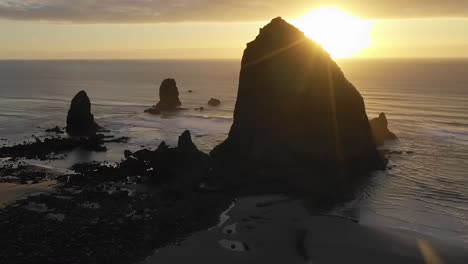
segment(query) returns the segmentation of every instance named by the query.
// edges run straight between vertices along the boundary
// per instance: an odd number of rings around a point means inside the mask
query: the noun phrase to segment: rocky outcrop
[[[64,134],[64,133],[60,127],[56,126],[56,127],[48,129],[45,130],[45,132],[49,133]]]
[[[196,174],[197,177],[203,177],[207,172],[209,164],[209,156],[198,149],[192,141],[190,131],[185,131],[179,138],[177,147],[173,148],[169,147],[165,142],[162,142],[157,149],[153,151],[145,149],[133,153],[127,150],[125,153],[127,160],[122,163],[123,169],[142,175],[148,175],[154,183],[172,178],[178,175],[186,175],[187,170],[192,175]],[[148,174],[149,168],[153,168],[149,174]],[[191,179],[186,179],[184,180],[188,181]]]
[[[372,131],[374,139],[377,145],[380,146],[384,145],[386,140],[392,140],[397,139],[397,136],[388,129],[388,122],[385,113],[381,113],[378,118],[372,119],[370,122],[370,124]]]
[[[222,103],[221,102],[220,100],[215,98],[212,98],[208,101],[208,105],[213,106],[218,106]]]
[[[159,93],[160,101],[156,105],[149,109],[145,111],[152,114],[159,114],[163,111],[172,111],[177,110],[178,107],[182,105],[179,99],[179,93],[178,88],[174,79],[165,79],[162,83],[160,87]]]
[[[199,152],[198,148],[196,146],[193,142],[191,138],[191,134],[190,131],[186,130],[179,136],[178,143],[178,147],[181,152],[186,153],[195,153]]]
[[[90,136],[95,134],[99,130],[100,126],[95,122],[93,114],[91,112],[91,104],[90,100],[85,91],[80,91],[72,100],[69,111],[68,111],[66,132],[72,136]]]
[[[300,31],[280,18],[276,18],[263,28],[255,40],[248,44],[243,56],[234,119],[228,138],[211,152],[211,156],[219,163],[232,162],[252,164],[273,167],[277,166],[327,168],[334,170],[364,172],[383,167],[383,163],[376,149],[365,108],[364,101],[357,89],[347,80],[338,66],[320,46],[308,38]]]

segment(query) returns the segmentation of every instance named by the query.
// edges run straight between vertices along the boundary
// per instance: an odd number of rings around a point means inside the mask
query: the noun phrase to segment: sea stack
[[[91,104],[90,100],[85,91],[79,91],[72,100],[69,111],[68,110],[66,132],[72,136],[90,136],[95,134],[99,130],[100,126],[95,122],[93,114],[91,112]]]
[[[159,114],[163,111],[175,111],[181,104],[179,97],[179,93],[177,85],[175,79],[165,79],[162,83],[160,87],[159,92],[160,101],[156,105],[151,108],[146,110],[145,112],[155,114]]]
[[[373,135],[374,138],[377,145],[380,146],[384,145],[386,140],[392,140],[397,139],[397,136],[388,129],[388,122],[385,113],[381,113],[378,118],[372,119],[370,122],[371,127]]]
[[[280,18],[275,18],[262,29],[254,41],[247,44],[242,60],[237,100],[234,115],[234,121],[227,139],[211,152],[212,159],[220,163],[260,164],[264,166],[310,167],[315,169],[330,168],[348,172],[366,172],[383,167],[382,161],[377,151],[366,112],[363,98],[358,91],[345,77],[342,71],[321,46],[306,37],[304,33]]]

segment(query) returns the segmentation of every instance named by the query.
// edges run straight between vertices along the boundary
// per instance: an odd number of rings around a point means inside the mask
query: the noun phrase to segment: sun
[[[335,8],[320,8],[290,22],[301,30],[310,38],[321,44],[324,49],[334,58],[347,58],[352,56],[371,46],[372,42],[370,34],[374,24],[372,21],[360,19]]]

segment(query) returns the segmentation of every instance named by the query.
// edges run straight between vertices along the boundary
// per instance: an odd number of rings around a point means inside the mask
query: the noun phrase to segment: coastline
[[[468,244],[460,243],[453,241],[441,241],[433,237],[410,231],[385,227],[363,225],[341,217],[322,215],[311,216],[300,201],[279,196],[241,197],[228,212],[229,218],[224,224],[205,231],[195,233],[180,245],[163,247],[140,263],[142,264],[165,263],[202,263],[208,261],[215,263],[397,263],[465,263],[468,259],[465,252],[468,248]],[[444,262],[437,262],[438,258]]]

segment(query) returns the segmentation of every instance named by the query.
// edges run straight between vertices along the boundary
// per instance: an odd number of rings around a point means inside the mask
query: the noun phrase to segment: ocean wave
[[[449,126],[459,127],[464,128],[468,128],[468,123],[460,122],[450,122],[438,121],[434,121],[432,122],[436,123]]]
[[[55,102],[62,103],[67,102],[68,104],[71,99],[61,98],[46,98],[40,97],[36,98],[22,97],[14,97],[0,96],[0,100],[11,101],[29,102],[40,103],[44,103]]]
[[[182,115],[187,118],[193,118],[197,119],[208,120],[224,122],[231,122],[233,121],[233,117],[220,116],[212,115],[205,115],[191,114],[190,113]]]
[[[150,104],[143,102],[140,103],[132,101],[133,102],[125,101],[117,101],[119,100],[105,101],[96,100],[92,102],[93,107],[94,106],[103,107],[123,107],[142,108],[147,108],[151,107],[151,104]]]

